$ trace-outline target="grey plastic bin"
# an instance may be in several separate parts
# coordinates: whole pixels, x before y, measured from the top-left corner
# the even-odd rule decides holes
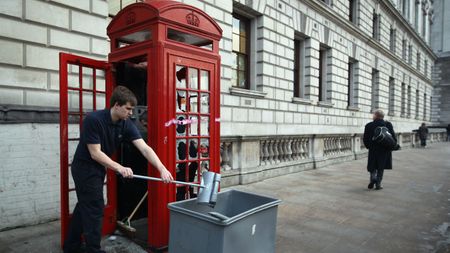
[[[275,237],[278,205],[281,201],[277,199],[234,190],[227,191],[218,193],[217,205],[213,208],[202,205],[198,205],[194,199],[171,203],[168,206],[170,213],[170,226],[169,249],[169,253],[271,253],[275,252]],[[223,220],[210,215],[209,212],[216,212],[229,217]]]

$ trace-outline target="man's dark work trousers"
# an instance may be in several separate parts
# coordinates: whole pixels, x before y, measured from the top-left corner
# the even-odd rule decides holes
[[[72,173],[75,184],[78,201],[73,212],[68,234],[67,239],[64,244],[64,252],[77,252],[81,245],[81,235],[83,235],[86,246],[86,252],[93,253],[103,252],[100,247],[101,237],[101,231],[104,205],[103,194],[103,184],[106,173],[95,168],[76,168],[72,167]],[[94,170],[90,173],[86,173],[86,170]]]

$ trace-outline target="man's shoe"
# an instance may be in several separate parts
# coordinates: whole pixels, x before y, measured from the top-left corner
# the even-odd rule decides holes
[[[368,189],[373,189],[374,187],[374,183],[372,182],[370,182],[368,186]]]
[[[384,188],[380,185],[377,185],[375,189],[376,190],[380,190]]]

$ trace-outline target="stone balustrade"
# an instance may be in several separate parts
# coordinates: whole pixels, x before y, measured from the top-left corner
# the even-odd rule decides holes
[[[260,165],[278,164],[278,163],[294,161],[305,159],[310,157],[310,145],[308,137],[287,137],[283,138],[273,138],[265,139],[260,141]]]
[[[346,153],[351,153],[352,151],[352,136],[333,136],[329,137],[325,137],[324,140],[324,150],[323,152],[325,157]]]
[[[286,136],[253,136],[249,137],[235,136],[231,136],[221,137],[220,153],[221,159],[222,186],[226,186],[250,183],[285,174],[323,167],[334,163],[363,158],[367,156],[367,150],[364,145],[362,134],[337,134],[335,135],[308,135]],[[411,132],[406,132],[402,133],[397,133],[399,143],[403,149],[416,146],[419,142],[416,134]],[[429,138],[429,143],[445,141],[447,137],[446,132],[441,130],[439,131],[430,131]]]

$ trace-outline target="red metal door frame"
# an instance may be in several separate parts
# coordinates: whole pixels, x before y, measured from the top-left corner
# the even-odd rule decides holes
[[[97,110],[97,95],[102,93],[105,97],[105,106],[109,108],[109,99],[112,92],[112,88],[111,84],[112,76],[109,65],[107,62],[65,53],[60,53],[59,56],[60,100],[60,186],[61,216],[61,244],[62,246],[67,235],[71,214],[69,208],[69,193],[74,192],[75,188],[69,188],[69,170],[70,166],[69,155],[69,142],[74,142],[79,141],[79,138],[69,138],[68,128],[69,124],[69,117],[77,117],[80,131],[83,119],[86,113],[83,109],[83,94],[87,93],[92,94],[93,110]],[[108,170],[107,175],[107,201],[104,211],[104,216],[102,234],[112,233],[115,229],[116,223],[117,196],[116,189],[116,175],[112,171]],[[78,83],[75,87],[68,83],[68,65],[78,66]],[[83,87],[83,68],[88,68],[92,69],[92,88],[87,88]],[[69,110],[69,91],[78,92],[78,110],[75,112]],[[104,90],[99,90],[97,86],[97,70],[105,71],[105,85]]]

